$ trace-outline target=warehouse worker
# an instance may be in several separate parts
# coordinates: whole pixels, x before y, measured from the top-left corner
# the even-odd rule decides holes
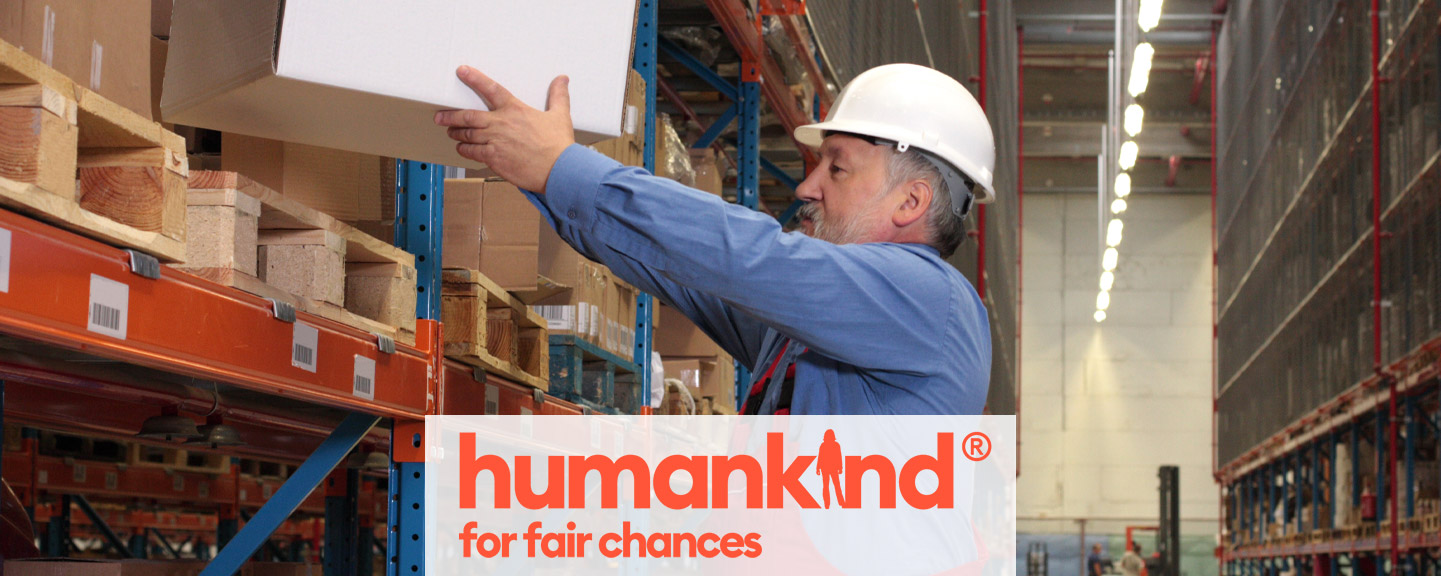
[[[991,348],[986,310],[971,284],[946,260],[964,240],[963,219],[973,203],[992,200],[993,132],[976,100],[960,83],[933,69],[906,64],[880,66],[856,77],[842,92],[825,122],[797,128],[794,138],[819,150],[819,164],[798,188],[804,234],[785,232],[774,218],[615,161],[574,143],[566,76],[552,82],[546,111],[531,108],[481,72],[462,66],[458,77],[488,103],[490,110],[440,111],[435,122],[448,128],[461,156],[485,163],[500,176],[528,192],[562,238],[586,256],[610,267],[617,275],[679,309],[754,374],[744,406],[746,414],[980,414],[985,406],[990,374]]]

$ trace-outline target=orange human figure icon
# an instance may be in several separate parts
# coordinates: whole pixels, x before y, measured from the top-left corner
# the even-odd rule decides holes
[[[844,507],[840,477],[843,470],[843,464],[842,453],[833,430],[827,430],[820,448],[816,463],[816,473],[822,476],[823,482],[822,494],[825,508],[830,509],[830,486],[835,485],[836,500],[838,506]]]

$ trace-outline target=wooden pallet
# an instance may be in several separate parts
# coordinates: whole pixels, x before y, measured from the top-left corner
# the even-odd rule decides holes
[[[187,216],[191,229],[190,261],[177,268],[209,280],[287,304],[308,313],[413,345],[415,341],[416,274],[413,255],[232,172],[197,171],[190,177]]]
[[[136,443],[129,446],[127,465],[139,468],[162,468],[167,470],[208,474],[230,474],[230,457],[226,455],[196,451],[182,448],[154,446]]]
[[[521,384],[544,391],[550,388],[550,365],[547,323],[520,300],[477,271],[459,268],[442,270],[442,315],[445,328],[445,355]]]
[[[571,335],[555,335],[550,337],[550,394],[560,398],[583,404],[613,408],[619,413],[635,415],[646,402],[640,396],[640,385],[637,376],[639,370],[638,366],[602,349],[598,345]]]
[[[146,252],[165,262],[183,262],[186,258],[185,188],[188,171],[184,139],[155,123],[83,87],[10,44],[0,40],[0,205],[111,244]]]

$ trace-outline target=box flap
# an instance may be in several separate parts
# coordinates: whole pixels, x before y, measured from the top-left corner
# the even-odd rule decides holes
[[[161,106],[163,117],[176,116],[199,103],[272,74],[278,34],[281,0],[176,0],[172,15],[172,27]]]

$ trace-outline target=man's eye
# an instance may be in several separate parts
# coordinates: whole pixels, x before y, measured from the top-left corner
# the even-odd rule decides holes
[[[832,164],[830,167],[830,172],[833,174],[843,171],[841,168],[836,165]]]

